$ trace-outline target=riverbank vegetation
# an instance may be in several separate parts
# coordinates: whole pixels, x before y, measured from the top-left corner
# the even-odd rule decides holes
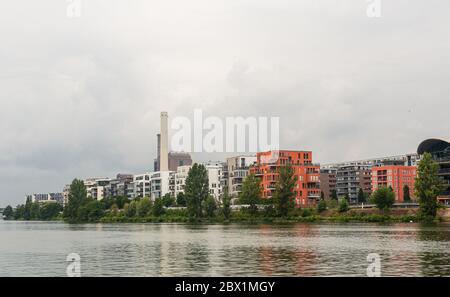
[[[5,209],[4,215],[6,219],[25,220],[41,220],[62,219],[69,223],[83,223],[106,222],[110,223],[182,222],[208,223],[245,222],[251,223],[270,222],[274,223],[328,221],[335,222],[412,222],[436,220],[438,205],[436,199],[439,193],[440,182],[435,164],[429,155],[425,154],[419,164],[415,190],[420,202],[420,209],[391,209],[395,199],[395,195],[391,188],[378,188],[369,198],[363,193],[358,194],[358,201],[374,203],[378,209],[350,208],[348,196],[338,199],[336,193],[332,192],[332,199],[326,201],[322,199],[312,208],[300,208],[296,206],[294,191],[297,183],[292,166],[287,166],[279,168],[279,177],[276,183],[273,199],[261,199],[262,188],[259,180],[255,175],[251,174],[245,178],[240,195],[236,201],[238,205],[232,206],[227,191],[223,194],[219,203],[209,193],[207,172],[203,165],[194,164],[188,174],[186,181],[185,192],[174,197],[169,194],[154,200],[146,197],[131,200],[126,197],[110,197],[99,201],[89,198],[82,180],[75,179],[70,186],[68,203],[63,211],[57,203],[33,203],[27,199],[26,205],[19,205],[14,211],[10,206]]]

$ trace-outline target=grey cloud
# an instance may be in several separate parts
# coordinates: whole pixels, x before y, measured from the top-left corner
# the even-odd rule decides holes
[[[191,116],[194,108],[203,108],[205,115],[224,116],[280,116],[282,147],[295,149],[312,149],[317,162],[328,162],[412,152],[423,138],[449,135],[450,56],[448,1],[383,1],[383,17],[372,20],[365,15],[367,2],[363,0],[245,1],[214,0],[180,1],[85,1],[81,19],[66,18],[64,1],[16,1],[6,2],[0,12],[0,127],[0,205],[23,202],[24,193],[59,190],[75,177],[112,176],[119,172],[137,173],[150,170],[155,154],[159,111],[166,110],[172,116]],[[194,154],[197,160],[223,159],[225,154]]]

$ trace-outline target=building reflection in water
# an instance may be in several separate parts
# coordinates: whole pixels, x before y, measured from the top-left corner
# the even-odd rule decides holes
[[[308,240],[313,236],[312,226],[308,224],[299,224],[295,225],[290,225],[280,229],[280,226],[262,225],[260,227],[261,231],[260,233],[261,237],[265,237],[274,238],[274,232],[283,232],[283,234],[276,234],[288,239],[289,244],[282,246],[273,245],[271,246],[264,246],[259,249],[260,255],[260,262],[261,272],[266,276],[289,275],[306,276],[310,276],[314,275],[312,271],[318,260],[316,254],[304,244],[296,244],[300,241]]]
[[[450,276],[450,232],[437,224],[421,224],[417,232],[418,241],[423,242],[423,251],[418,252],[421,262],[422,272],[423,276]]]

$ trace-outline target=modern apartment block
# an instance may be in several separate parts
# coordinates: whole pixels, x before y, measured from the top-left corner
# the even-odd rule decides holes
[[[224,179],[222,182],[223,186],[227,186],[229,196],[234,198],[238,197],[241,191],[243,181],[249,173],[250,166],[254,165],[257,160],[256,156],[252,155],[243,155],[227,158],[226,166],[226,170],[223,175]]]
[[[107,185],[109,185],[110,181],[112,181],[108,178],[88,178],[84,180],[84,184],[86,188],[87,192],[87,196],[95,200],[102,200],[105,196],[105,189]]]
[[[276,183],[278,179],[279,171],[280,167],[288,165],[292,166],[294,170],[294,174],[297,178],[297,183],[295,187],[295,201],[297,205],[302,207],[315,205],[320,199],[320,165],[312,163],[313,157],[311,151],[293,151],[282,150],[278,151],[270,151],[257,153],[257,161],[255,165],[250,168],[250,172],[260,178],[263,190],[262,198],[272,198],[274,194]]]
[[[115,179],[110,180],[109,184],[105,186],[105,197],[117,197],[119,196],[124,197],[133,198],[133,194],[134,190],[132,185],[133,183],[133,175],[131,174],[118,174]]]
[[[439,202],[446,205],[450,205],[450,142],[445,140],[437,139],[427,139],[422,142],[419,146],[417,151],[419,155],[423,155],[426,152],[430,153],[435,161],[439,164],[439,175],[443,181],[444,187],[441,193],[438,198]]]
[[[382,166],[415,166],[419,159],[419,154],[407,154],[403,155],[393,156],[345,162],[323,165],[321,170],[330,169],[336,169],[336,189],[338,197],[342,198],[348,195],[350,199],[350,203],[357,203],[358,194],[360,189],[367,194],[372,193],[372,168]]]
[[[174,180],[173,178],[175,173],[171,171],[158,171],[160,172],[155,172],[151,174],[150,179],[150,197],[154,202],[154,200],[162,197],[167,194],[173,194],[175,185],[174,184]]]
[[[137,198],[150,197],[151,195],[151,174],[149,173],[143,173],[145,174],[141,174],[135,175],[133,177],[133,188],[134,192],[133,194],[133,198]]]
[[[351,165],[349,166],[341,166],[337,168],[336,179],[336,188],[337,194],[339,198],[348,197],[351,204],[354,204],[358,202],[358,193],[361,188],[365,193],[370,194],[372,191],[371,173],[371,169],[369,166],[361,165]]]
[[[177,197],[179,193],[184,193],[185,189],[186,181],[189,171],[192,166],[179,166],[176,171],[174,175],[174,196]]]
[[[41,203],[48,202],[55,202],[61,204],[62,206],[64,202],[64,198],[63,193],[46,193],[44,194],[35,194],[27,195],[26,198],[31,200],[32,203],[37,202]]]
[[[335,191],[337,195],[336,188],[336,181],[337,169],[332,168],[326,169],[326,168],[320,170],[320,185],[321,191],[323,194],[324,199],[327,200],[331,199],[333,191]]]
[[[222,195],[223,193],[223,186],[222,188],[223,182],[222,183],[223,177],[223,172],[224,164],[221,162],[208,162],[204,164],[208,174],[209,188],[210,194],[214,197],[217,202],[221,202]]]
[[[372,192],[382,187],[391,187],[395,193],[396,199],[395,197],[396,202],[404,202],[404,193],[403,189],[406,184],[409,188],[409,191],[411,199],[414,199],[414,187],[415,179],[417,172],[417,166],[398,166],[395,165],[391,166],[382,166],[372,167]]]

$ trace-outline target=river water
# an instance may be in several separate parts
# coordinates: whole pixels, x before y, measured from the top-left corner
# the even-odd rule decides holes
[[[236,225],[136,224],[97,224],[71,225],[58,222],[20,222],[0,220],[0,276],[66,276],[67,254],[76,253],[80,256],[81,276],[365,276],[369,263],[366,257],[371,253],[378,253],[380,260],[382,276],[450,276],[450,224],[427,226],[413,223],[397,224],[365,224],[348,223],[338,224],[316,223],[281,225]]]

